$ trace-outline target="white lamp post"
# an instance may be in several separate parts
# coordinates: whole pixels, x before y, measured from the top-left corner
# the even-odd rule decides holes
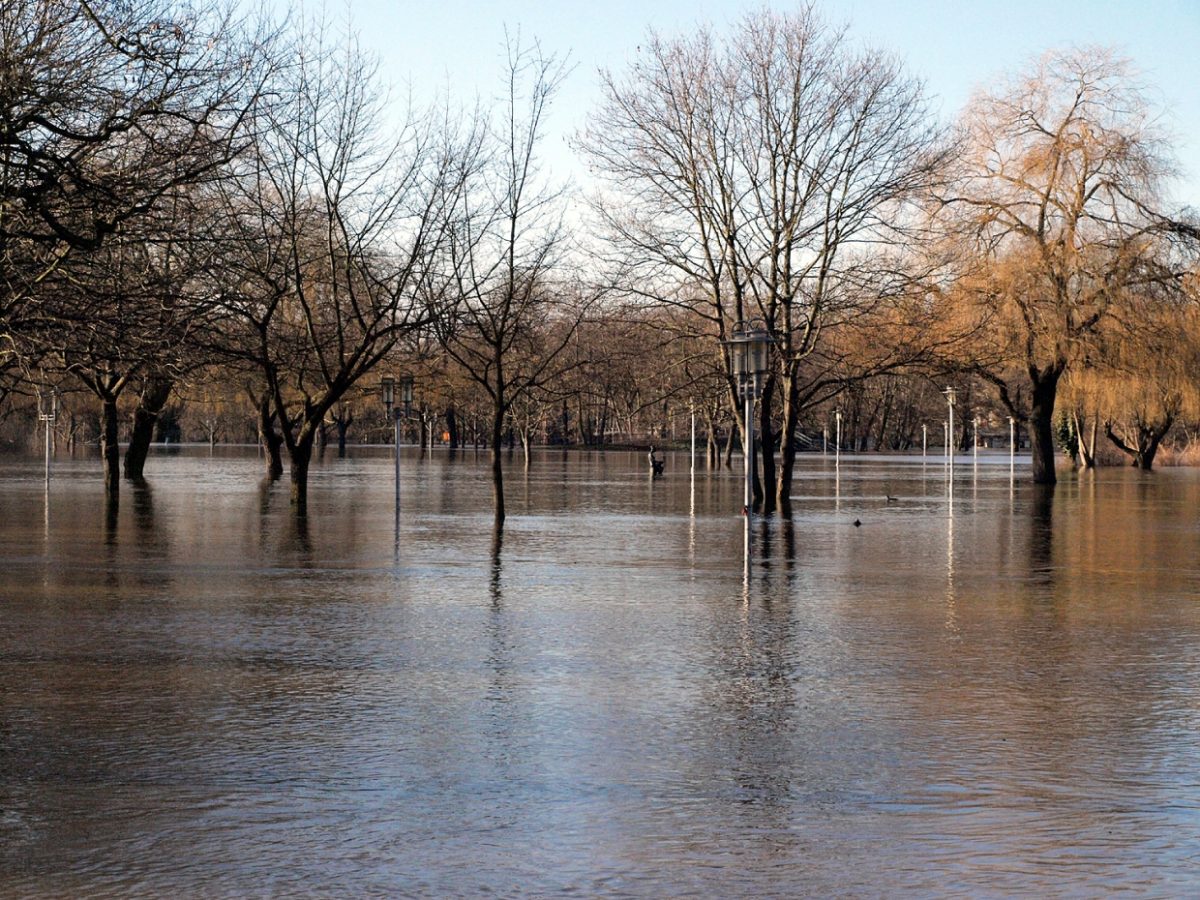
[[[927,454],[927,424],[923,423],[922,426],[922,454],[924,458]]]
[[[737,379],[739,391],[744,402],[745,434],[746,438],[744,450],[745,462],[744,515],[751,516],[753,503],[753,465],[754,443],[753,414],[754,401],[760,394],[762,377],[767,369],[770,344],[774,341],[761,319],[743,323],[739,322],[726,342],[728,346],[730,375]]]
[[[979,440],[979,417],[975,416],[973,419],[974,437],[973,454],[973,462],[977,465],[978,460]]]

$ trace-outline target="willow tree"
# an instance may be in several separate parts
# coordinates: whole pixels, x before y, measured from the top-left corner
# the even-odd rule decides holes
[[[1029,428],[1033,481],[1055,482],[1053,421],[1059,384],[1066,370],[1095,352],[1102,329],[1117,322],[1137,325],[1125,301],[1152,288],[1160,295],[1175,292],[1180,282],[1179,258],[1169,239],[1184,232],[1172,222],[1163,195],[1164,181],[1171,172],[1168,144],[1154,128],[1156,112],[1127,62],[1100,48],[1046,54],[1024,75],[974,97],[963,116],[964,149],[941,201],[943,220],[962,247],[961,276],[955,295],[970,316],[987,325],[961,353],[962,366],[989,381],[1010,413]]]
[[[807,4],[794,13],[751,12],[724,39],[706,29],[673,41],[651,35],[626,74],[604,76],[602,106],[589,125],[582,143],[609,190],[599,209],[610,237],[630,262],[636,287],[653,302],[682,305],[695,312],[711,340],[725,341],[736,322],[761,317],[776,336],[778,367],[766,379],[761,405],[762,463],[765,507],[788,503],[798,424],[804,410],[835,392],[844,375],[831,376],[825,365],[809,365],[833,332],[872,315],[898,291],[893,260],[881,265],[879,247],[894,240],[902,203],[925,187],[942,162],[921,86],[889,55],[861,47],[843,31],[826,25]],[[777,401],[782,403],[782,477],[776,480],[773,454]],[[727,379],[726,392],[733,415],[745,431],[734,379]]]

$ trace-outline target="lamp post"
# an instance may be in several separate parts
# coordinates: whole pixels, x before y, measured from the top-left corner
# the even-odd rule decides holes
[[[922,426],[922,451],[923,459],[927,454],[927,424],[923,423]]]
[[[979,417],[975,416],[973,419],[974,437],[973,452],[973,461],[976,465],[978,461],[979,439]]]
[[[947,432],[947,457],[949,465],[953,464],[954,449],[953,445],[955,432],[954,423],[954,408],[956,400],[956,393],[954,387],[947,387],[943,393],[947,396],[949,414]]]
[[[1009,415],[1008,420],[1010,428],[1010,468],[1015,459],[1015,418]]]
[[[381,397],[385,406],[387,417],[393,422],[394,434],[394,460],[395,506],[398,515],[400,506],[400,464],[401,430],[402,421],[411,415],[413,395],[413,377],[409,375],[401,376],[397,386],[397,379],[389,374],[381,377],[380,387]],[[400,391],[398,404],[396,389],[398,385]]]
[[[51,454],[52,430],[57,418],[58,408],[58,389],[51,389],[48,393],[47,408],[42,408],[43,392],[38,390],[39,410],[39,419],[45,423],[45,483],[49,485],[51,474]]]
[[[736,378],[739,390],[744,402],[745,438],[744,456],[745,460],[744,515],[751,517],[753,502],[753,465],[754,443],[753,414],[754,400],[760,395],[762,377],[767,368],[769,348],[773,340],[762,319],[738,323],[726,343],[729,349],[730,376]]]

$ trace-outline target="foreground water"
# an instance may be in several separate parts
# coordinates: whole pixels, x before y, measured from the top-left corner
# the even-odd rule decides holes
[[[93,460],[60,464],[47,499],[35,460],[0,465],[0,895],[663,895],[1092,894],[1121,889],[1155,896],[1200,892],[1200,479],[1193,470],[1068,476],[1051,494],[1011,479],[1007,460],[962,461],[950,483],[939,460],[807,460],[800,471],[793,519],[755,522],[746,574],[736,472],[689,477],[686,456],[671,457],[665,479],[649,480],[641,455],[544,454],[509,471],[509,520],[499,543],[491,535],[486,462],[472,455],[404,458],[401,513],[396,524],[389,459],[382,453],[326,463],[314,472],[308,520],[290,515],[285,484],[262,488],[254,456],[156,455],[149,487],[126,487],[117,513],[106,515]]]

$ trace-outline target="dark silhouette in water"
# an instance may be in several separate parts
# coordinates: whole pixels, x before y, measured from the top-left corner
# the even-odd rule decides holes
[[[651,469],[651,473],[653,477],[661,476],[664,472],[665,464],[665,459],[660,459],[656,456],[657,448],[652,445],[649,451],[649,461]]]

